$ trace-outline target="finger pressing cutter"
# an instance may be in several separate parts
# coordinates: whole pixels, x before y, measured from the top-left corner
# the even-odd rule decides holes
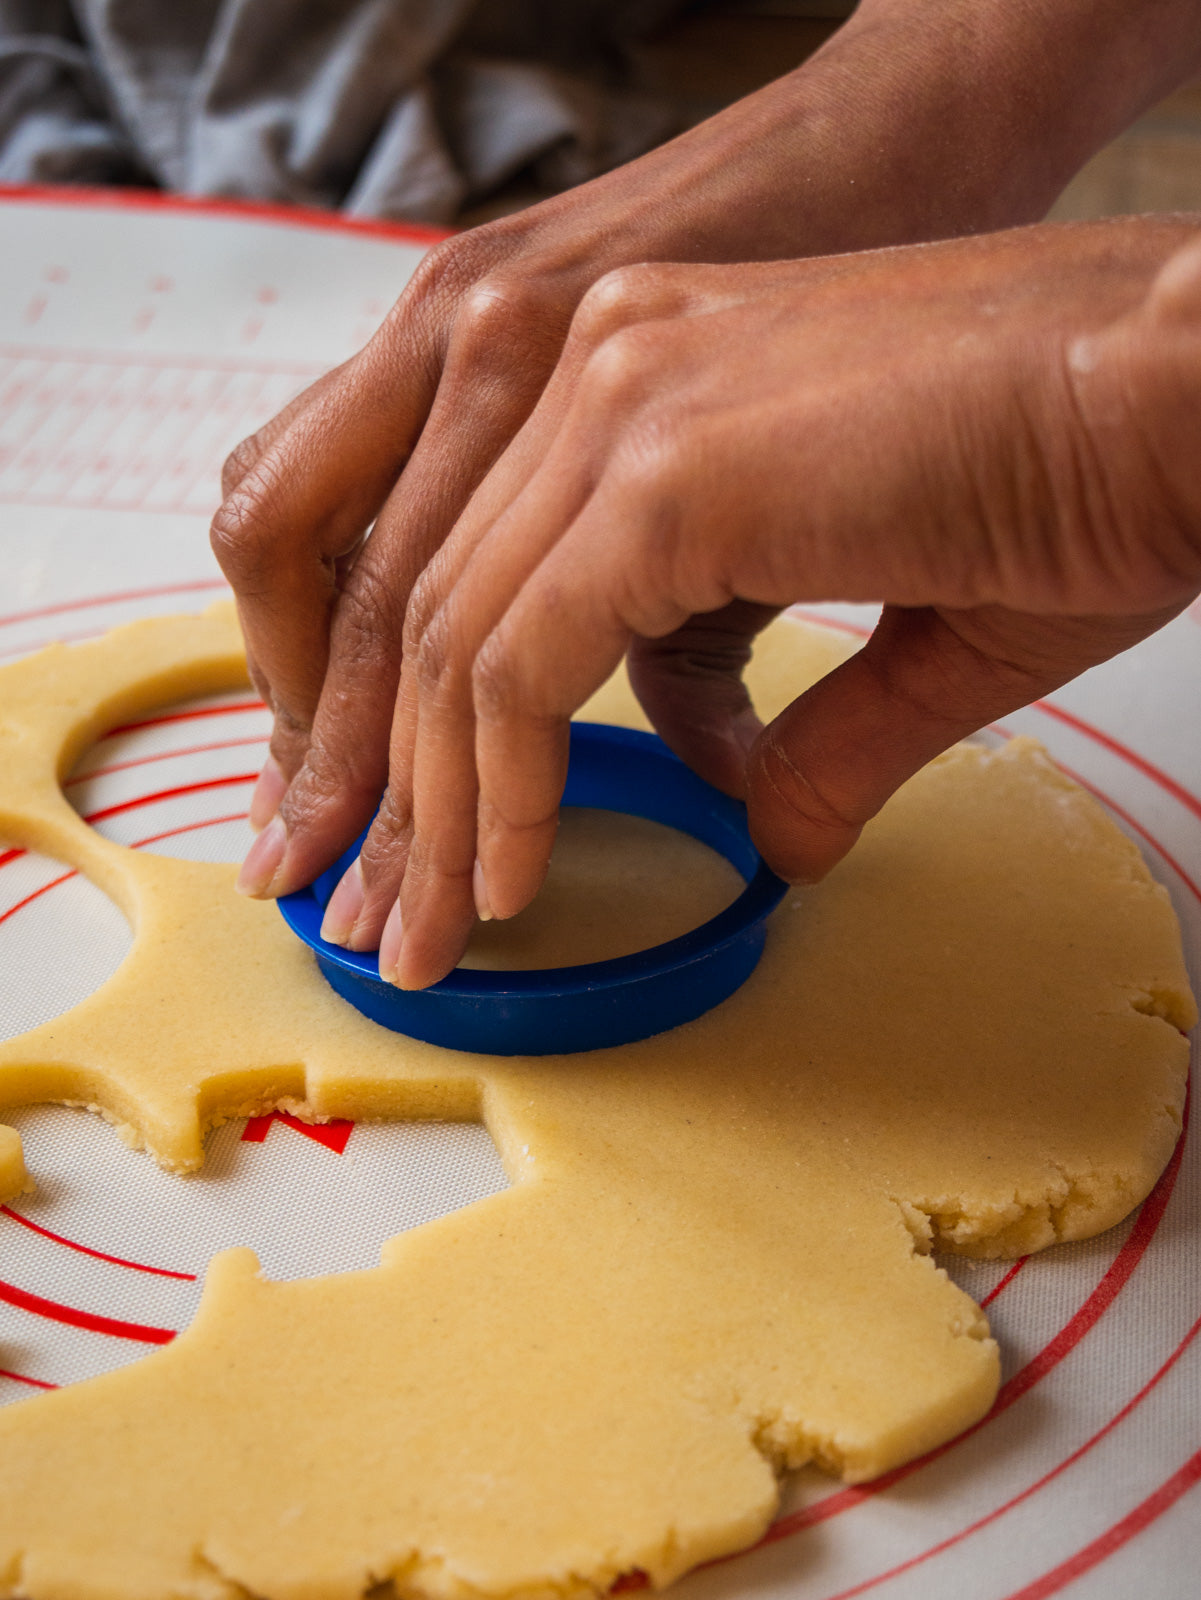
[[[682,936],[634,954],[583,965],[537,970],[458,970],[423,991],[404,991],[380,979],[375,952],[354,953],[322,940],[319,932],[325,905],[361,846],[361,840],[310,886],[280,899],[278,908],[291,928],[314,952],[319,968],[332,987],[363,1014],[392,1030],[447,1048],[497,1055],[539,1055],[577,1052],[634,1042],[690,1021],[720,1004],[746,981],[763,953],[767,918],[788,888],[766,865],[750,839],[744,806],[701,780],[653,734],[601,724],[577,723],[571,727],[569,766],[562,804],[637,815],[690,834],[728,859],[746,882],[742,895],[712,919]]]

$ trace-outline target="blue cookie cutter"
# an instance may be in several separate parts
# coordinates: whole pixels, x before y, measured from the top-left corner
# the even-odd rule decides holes
[[[497,1055],[539,1055],[577,1052],[623,1044],[658,1034],[700,1016],[729,997],[752,973],[764,948],[766,919],[788,888],[763,862],[749,836],[744,805],[703,782],[653,734],[601,724],[575,723],[571,729],[569,769],[562,804],[640,815],[694,836],[728,859],[747,883],[743,893],[717,916],[687,934],[638,953],[589,964],[542,970],[456,970],[424,991],[403,991],[379,979],[376,953],[352,953],[320,939],[323,910],[339,879],[356,856],[361,840],[310,886],[280,899],[279,908],[289,926],[314,952],[321,971],[333,988],[363,1014],[392,1030],[447,1048]]]

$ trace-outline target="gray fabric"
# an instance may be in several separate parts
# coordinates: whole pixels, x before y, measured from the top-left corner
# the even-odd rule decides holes
[[[682,0],[0,0],[0,182],[154,183],[190,195],[256,198],[344,208],[356,214],[445,221],[527,168],[542,188],[566,188],[639,153],[673,132],[671,112],[622,86],[622,46],[682,7]]]

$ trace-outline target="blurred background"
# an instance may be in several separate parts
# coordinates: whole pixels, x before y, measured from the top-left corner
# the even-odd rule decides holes
[[[341,209],[350,214],[468,226],[520,208],[626,161],[803,62],[843,23],[854,0],[283,0],[0,0],[0,183],[134,184],[196,195],[270,200]],[[1201,79],[1173,94],[1090,162],[1051,212],[1059,219],[1155,210],[1201,209]]]

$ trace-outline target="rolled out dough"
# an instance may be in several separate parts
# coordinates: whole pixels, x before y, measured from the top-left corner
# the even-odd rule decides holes
[[[506,1060],[445,1052],[380,1031],[333,995],[273,909],[232,895],[233,870],[130,852],[99,837],[69,808],[57,781],[102,730],[151,706],[244,681],[233,614],[220,608],[198,618],[143,621],[94,643],[46,651],[0,672],[0,835],[79,867],[121,904],[138,936],[119,972],[68,1014],[0,1047],[0,1104],[55,1099],[94,1105],[171,1168],[196,1167],[207,1123],[283,1103],[311,1117],[483,1117],[506,1163],[511,1189],[390,1241],[374,1270],[281,1284],[265,1280],[245,1249],[214,1258],[196,1321],[179,1339],[132,1366],[0,1412],[0,1594],[42,1600],[351,1600],[391,1578],[398,1594],[440,1596],[583,1595],[637,1568],[658,1584],[755,1538],[773,1516],[779,1471],[811,1459],[851,1480],[869,1478],[950,1437],[989,1408],[998,1361],[981,1312],[923,1253],[931,1241],[974,1255],[1017,1253],[1104,1230],[1144,1197],[1171,1151],[1180,1123],[1193,1006],[1168,898],[1102,811],[1028,742],[951,751],[904,787],[824,885],[789,897],[775,916],[762,964],[740,992],[701,1020],[642,1044],[574,1057]],[[750,676],[768,714],[839,658],[832,636],[783,622],[768,633]],[[585,714],[637,722],[627,686],[615,680]]]
[[[476,969],[544,969],[611,959],[677,938],[720,913],[745,887],[736,869],[720,854],[688,835],[642,817],[568,806],[561,811],[560,825],[545,884],[528,910],[511,919],[477,924],[461,966]]]

